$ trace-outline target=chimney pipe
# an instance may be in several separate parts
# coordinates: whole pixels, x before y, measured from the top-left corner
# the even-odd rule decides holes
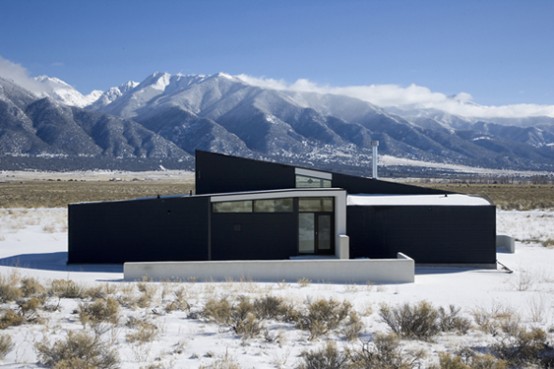
[[[379,178],[378,177],[378,151],[379,141],[375,140],[371,141],[372,149],[372,177],[375,179]]]

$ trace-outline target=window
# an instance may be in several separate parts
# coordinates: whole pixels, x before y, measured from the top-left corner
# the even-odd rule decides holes
[[[333,197],[314,198],[299,198],[299,212],[333,212]]]
[[[296,178],[296,187],[299,188],[330,188],[331,186],[331,180],[314,177],[303,175],[298,175],[297,173]]]
[[[248,213],[252,212],[252,200],[247,200],[245,201],[236,201],[218,202],[212,204],[212,208],[214,213]]]
[[[233,201],[217,202],[212,204],[213,213],[250,213],[254,212],[261,213],[274,213],[293,212],[293,198],[279,198],[277,199],[265,199],[255,200]]]
[[[293,202],[292,198],[285,198],[283,199],[276,199],[254,200],[254,212],[293,212]]]

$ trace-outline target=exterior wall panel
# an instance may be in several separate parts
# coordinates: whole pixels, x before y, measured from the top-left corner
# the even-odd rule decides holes
[[[333,173],[332,187],[342,188],[346,189],[349,194],[388,194],[411,195],[441,194],[450,193],[450,192],[428,188],[391,182],[368,178],[358,177],[343,174]]]
[[[295,188],[295,176],[294,167],[275,163],[265,162],[210,153],[200,151],[196,151],[196,194],[202,194],[236,192]]]
[[[212,224],[211,245],[212,260],[258,260],[287,259],[298,254],[297,246],[298,238],[297,213],[279,213],[219,214],[213,213],[211,217]]]
[[[152,199],[117,202],[75,204],[69,206],[69,230],[68,263],[121,263],[129,261],[194,260],[208,260],[208,219],[209,197],[196,197],[194,198],[170,198]]]
[[[349,206],[347,212],[347,223],[350,239],[350,257],[355,258],[367,257],[372,258],[391,258],[399,251],[412,258],[418,263],[457,264],[496,264],[495,232],[495,206]]]

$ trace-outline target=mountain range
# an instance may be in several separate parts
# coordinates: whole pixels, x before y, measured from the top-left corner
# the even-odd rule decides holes
[[[194,151],[200,149],[254,158],[260,158],[369,176],[371,158],[371,140],[378,140],[382,166],[393,158],[401,158],[415,161],[498,169],[554,171],[554,119],[546,117],[471,119],[429,109],[382,108],[365,101],[344,95],[276,89],[257,86],[240,77],[221,73],[213,75],[190,75],[154,73],[140,83],[129,82],[103,92],[95,91],[86,96],[58,78],[36,77],[42,87],[39,93],[30,91],[10,80],[0,78],[0,169],[41,169],[58,170],[103,168],[118,169],[192,168]]]

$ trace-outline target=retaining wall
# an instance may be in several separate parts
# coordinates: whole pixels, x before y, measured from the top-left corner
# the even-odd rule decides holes
[[[206,281],[246,280],[264,282],[296,282],[301,279],[307,279],[313,282],[336,283],[413,283],[415,270],[414,260],[399,252],[396,259],[358,259],[346,260],[342,259],[288,260],[234,261],[171,262],[130,262],[124,264],[124,280],[162,280],[185,281],[189,280]]]

